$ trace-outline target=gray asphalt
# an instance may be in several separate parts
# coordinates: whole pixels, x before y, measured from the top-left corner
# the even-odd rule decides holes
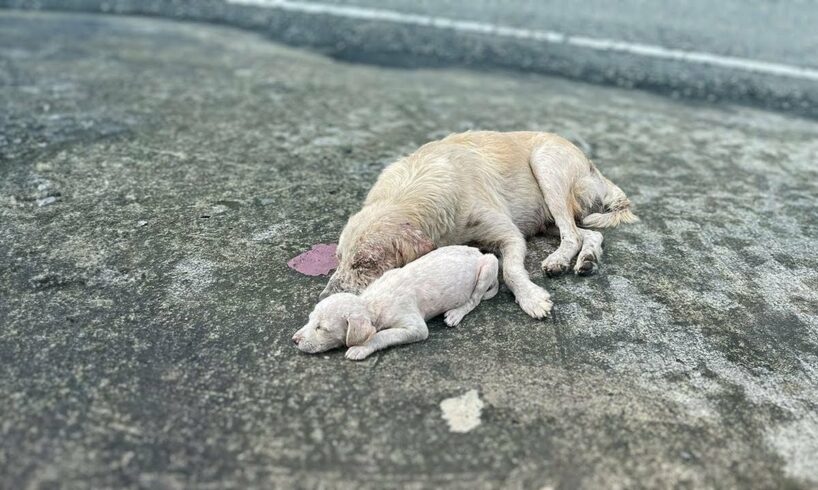
[[[564,0],[516,0],[499,2],[495,0],[320,0],[320,3],[388,9],[402,12],[471,20],[532,29],[551,30],[570,34],[611,39],[774,62],[818,68],[818,4],[813,1],[726,0],[715,2],[708,0],[687,0],[679,2],[660,2],[649,0],[590,0],[579,2]]]
[[[726,104],[707,108],[643,93],[540,76],[451,70],[400,70],[346,64],[233,28],[129,17],[0,12],[0,379],[0,488],[522,488],[814,488],[818,483],[818,222],[818,122]],[[298,353],[289,340],[315,302],[325,282],[290,271],[285,262],[317,243],[332,243],[384,165],[432,138],[473,128],[550,130],[582,139],[591,147],[596,164],[632,197],[643,222],[606,232],[603,264],[597,276],[545,279],[537,265],[557,245],[551,238],[532,239],[528,263],[533,279],[554,293],[554,318],[543,323],[524,316],[505,287],[452,330],[433,320],[428,341],[379,353],[363,363],[348,362],[340,351],[312,357]],[[463,397],[483,406],[476,427],[465,433],[452,432],[445,418]]]
[[[818,118],[818,81],[744,72],[740,70],[648,58],[623,53],[594,51],[580,47],[457,32],[451,30],[403,25],[384,21],[367,21],[235,4],[217,0],[0,0],[0,7],[33,8],[148,15],[220,23],[259,31],[280,42],[311,48],[338,59],[385,66],[408,67],[458,66],[493,69],[497,68],[551,74],[600,84],[645,89],[676,98],[713,102],[734,102]],[[788,2],[727,0],[722,2],[691,0],[683,2],[654,2],[642,0],[615,2],[596,0],[585,2],[515,0],[506,2],[450,0],[441,1],[383,0],[332,0],[325,2],[306,1],[300,3],[326,3],[387,9],[402,12],[469,20],[645,44],[815,68],[818,62],[818,4],[811,1]]]

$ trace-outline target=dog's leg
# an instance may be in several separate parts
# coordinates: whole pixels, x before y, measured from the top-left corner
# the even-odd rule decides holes
[[[499,289],[498,274],[498,259],[492,255],[484,255],[480,260],[480,264],[478,272],[476,285],[469,299],[462,305],[446,312],[444,316],[444,321],[448,326],[453,327],[459,324],[464,316],[476,308],[483,299],[490,299],[496,295]]]
[[[548,292],[531,281],[525,267],[524,262],[526,251],[526,244],[525,239],[515,227],[516,236],[510,237],[501,245],[501,251],[503,258],[503,277],[505,282],[514,293],[516,301],[527,314],[534,318],[542,318],[549,315],[553,305]]]
[[[556,226],[559,230],[561,240],[558,249],[546,258],[542,263],[543,270],[550,276],[558,275],[568,270],[572,259],[576,256],[582,245],[582,237],[575,223],[574,209],[576,205],[572,193],[572,181],[569,176],[571,164],[580,164],[574,161],[582,157],[571,152],[543,148],[534,152],[531,162],[531,169],[540,187],[546,204]]]
[[[561,274],[568,270],[571,261],[578,253],[583,243],[583,237],[576,226],[574,218],[569,210],[565,196],[557,196],[551,195],[546,197],[546,202],[560,232],[560,244],[558,249],[548,256],[542,263],[542,268],[549,276],[553,276]]]
[[[598,231],[580,228],[579,231],[583,238],[583,242],[582,247],[578,255],[574,270],[577,275],[588,275],[592,274],[597,270],[599,261],[602,254],[602,249],[603,235]]]
[[[413,313],[405,316],[395,325],[389,328],[381,330],[371,337],[367,342],[362,345],[349,347],[346,352],[345,357],[351,360],[363,360],[374,352],[385,348],[391,346],[416,342],[424,340],[428,337],[428,328],[422,316],[418,313]]]
[[[531,281],[525,267],[526,243],[525,238],[515,224],[505,213],[491,212],[480,217],[485,224],[476,235],[480,237],[480,243],[499,251],[501,255],[504,282],[514,294],[517,302],[526,313],[535,318],[543,318],[549,314],[553,306],[548,292]]]

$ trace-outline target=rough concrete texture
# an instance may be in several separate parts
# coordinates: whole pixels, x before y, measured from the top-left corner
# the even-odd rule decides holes
[[[222,28],[132,18],[1,12],[0,17],[0,424],[0,488],[200,487],[337,488],[813,487],[818,484],[818,200],[818,123],[736,107],[692,106],[636,92],[596,87],[544,77],[442,70],[406,71],[347,65],[270,43],[259,36]],[[539,237],[530,244],[529,270],[555,297],[554,319],[539,322],[526,317],[505,288],[452,330],[434,319],[428,341],[379,353],[363,363],[347,362],[340,351],[314,357],[298,353],[289,337],[304,321],[325,281],[289,270],[287,261],[317,243],[332,243],[384,164],[430,139],[469,128],[550,130],[587,140],[603,172],[628,191],[644,221],[606,233],[604,264],[596,277],[544,279],[537,265],[557,244]],[[472,408],[450,410],[480,421],[467,432],[451,432],[440,403],[457,397]]]

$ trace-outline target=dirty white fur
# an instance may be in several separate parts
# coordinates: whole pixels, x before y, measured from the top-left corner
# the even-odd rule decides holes
[[[504,280],[525,312],[537,319],[546,316],[552,307],[549,294],[531,281],[524,267],[527,237],[543,231],[549,224],[556,224],[561,238],[560,247],[543,261],[542,266],[551,275],[567,271],[573,258],[580,254],[575,270],[579,275],[593,272],[601,254],[602,234],[578,228],[577,223],[591,227],[607,227],[638,220],[630,209],[630,202],[620,188],[605,178],[576,146],[554,134],[534,132],[469,132],[451,135],[439,141],[432,142],[386,168],[370,191],[361,211],[350,218],[341,235],[338,248],[339,266],[322,294],[322,298],[337,291],[360,291],[386,270],[401,266],[441,246],[472,243],[502,255]]]
[[[308,323],[295,333],[293,340],[299,349],[308,353],[322,352],[336,347],[347,346],[346,358],[353,360],[361,360],[378,350],[391,346],[425,340],[428,335],[426,320],[444,313],[446,325],[455,326],[484,299],[491,299],[498,291],[498,261],[495,256],[481,253],[478,249],[465,246],[449,246],[440,248],[401,268],[388,271],[358,296],[350,293],[338,293],[321,300],[310,315]]]

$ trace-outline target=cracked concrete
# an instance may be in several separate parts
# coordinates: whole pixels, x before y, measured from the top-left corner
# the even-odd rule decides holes
[[[544,77],[448,70],[394,70],[339,63],[228,28],[121,17],[0,12],[0,427],[0,486],[9,488],[88,487],[348,488],[809,487],[817,486],[818,378],[818,122],[744,108],[686,104],[640,93]],[[428,341],[379,353],[363,363],[347,362],[340,351],[307,357],[288,342],[314,304],[325,280],[292,272],[286,261],[318,243],[332,243],[384,164],[435,137],[472,128],[546,130],[579,136],[591,146],[596,163],[636,202],[642,222],[606,232],[603,264],[597,276],[545,279],[536,266],[557,244],[541,237],[530,243],[529,270],[554,295],[554,319],[540,323],[525,316],[505,288],[452,330],[433,320]],[[450,433],[439,404],[473,390],[483,404],[479,425],[466,433]]]

